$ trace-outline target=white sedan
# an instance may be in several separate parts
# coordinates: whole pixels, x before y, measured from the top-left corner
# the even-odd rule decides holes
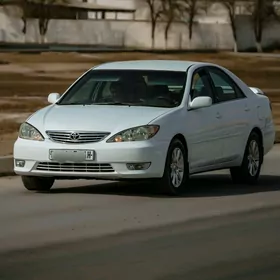
[[[57,93],[51,93],[48,98],[50,105],[36,112],[21,125],[18,138],[14,146],[14,170],[16,174],[21,175],[24,186],[29,190],[49,190],[56,179],[91,179],[124,180],[156,179],[164,192],[173,195],[180,195],[187,186],[188,175],[219,169],[230,169],[233,182],[253,184],[257,182],[265,155],[270,151],[274,143],[275,133],[270,102],[260,89],[249,87],[229,70],[214,64],[186,61],[143,60],[139,61],[113,62],[100,65],[89,70],[70,86],[62,96]]]

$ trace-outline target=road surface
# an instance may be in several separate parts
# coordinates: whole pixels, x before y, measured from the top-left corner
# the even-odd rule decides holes
[[[172,198],[161,196],[152,185],[140,183],[136,184],[83,181],[59,181],[49,193],[33,193],[25,190],[18,177],[0,178],[0,280],[63,279],[131,279],[135,280],[142,279],[176,280],[183,279],[214,280],[249,279],[280,280],[280,149],[276,147],[267,157],[259,185],[254,187],[232,185],[227,172],[216,172],[195,176],[191,180],[189,192],[182,198]]]

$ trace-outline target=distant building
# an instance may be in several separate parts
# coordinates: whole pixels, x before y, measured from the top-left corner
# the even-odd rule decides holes
[[[103,6],[107,7],[110,11],[108,9],[105,15],[100,12],[96,11],[89,11],[88,14],[88,18],[93,19],[104,19],[104,18],[101,17],[105,16],[105,19],[111,20],[131,20],[135,19],[135,15],[134,13],[137,8],[137,5],[136,5],[134,0],[80,0],[80,2],[84,2],[85,3]],[[135,0],[138,1],[139,3],[139,0]]]
[[[149,20],[149,9],[147,5],[144,0],[78,0],[81,2],[90,4],[101,5],[106,6],[111,8],[120,9],[135,10],[135,13],[131,13],[119,11],[119,12],[110,11],[106,12],[105,18],[103,17],[101,12],[89,11],[88,14],[88,18],[93,19],[130,20],[136,20],[140,21],[145,20]],[[202,6],[203,8],[199,15],[196,16],[196,21],[206,23],[221,23],[228,22],[228,12],[224,5],[219,2],[215,2],[207,0],[201,0]],[[248,6],[248,0],[235,1],[236,6],[235,9],[236,15],[240,15],[249,14]],[[280,0],[279,2],[279,9],[280,7]]]
[[[21,7],[23,15],[27,18],[39,18],[42,13],[42,9],[48,9],[48,14],[50,19],[86,19],[90,18],[99,19],[106,19],[110,17],[109,15],[113,14],[115,19],[117,18],[118,14],[130,14],[130,20],[134,16],[135,9],[125,7],[121,7],[105,5],[101,3],[93,2],[88,2],[87,0],[73,1],[69,1],[68,3],[58,2],[53,3],[51,2],[45,2],[43,5],[39,2],[26,2],[26,0],[11,0],[6,2],[5,6],[15,6]],[[0,1],[0,6],[3,5]]]
[[[84,44],[114,46],[148,49],[154,46],[151,36],[151,26],[149,8],[145,0],[74,0],[69,4],[52,5],[52,13],[47,32],[45,36],[47,42],[53,43]],[[209,0],[201,0],[201,10],[195,17],[191,37],[188,28],[188,19],[174,21],[166,38],[165,34],[166,22],[162,20],[156,27],[154,47],[160,49],[212,49],[229,50],[236,46],[233,36],[228,11],[221,2],[213,2]],[[15,7],[7,11],[6,7],[0,9],[0,42],[40,42],[40,31],[38,27],[38,10],[35,4],[31,10],[25,25],[21,14],[15,14]],[[249,1],[236,1],[235,11],[237,17],[236,24],[238,50],[244,50],[253,48],[257,45],[250,13],[247,6]],[[279,44],[280,25],[278,20],[273,21],[264,26],[262,42],[263,47]],[[6,0],[10,1],[27,1],[25,0]],[[280,9],[280,0],[276,4]]]

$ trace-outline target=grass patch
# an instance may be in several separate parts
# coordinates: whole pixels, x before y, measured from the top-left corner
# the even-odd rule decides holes
[[[31,83],[42,82],[50,83],[51,82],[61,82],[65,81],[66,82],[70,82],[72,79],[56,76],[55,75],[47,76],[42,75],[43,74],[48,74],[48,72],[47,71],[39,70],[38,71],[34,70],[33,73],[29,74],[18,73],[10,72],[0,72],[0,83],[11,83],[12,81],[17,82]],[[42,74],[40,75],[37,74]]]
[[[57,92],[62,93],[68,88],[71,83],[70,82],[60,81],[57,82],[53,81],[43,81],[39,78],[33,78],[33,81],[27,82],[29,81],[23,80],[17,80],[13,82],[2,82],[0,79],[0,97],[15,96],[46,96],[50,93],[53,92]]]
[[[38,110],[48,105],[47,101],[28,99],[30,100],[24,100],[21,102],[17,102],[16,100],[11,102],[7,102],[0,103],[0,112],[3,113],[16,113],[33,112]]]
[[[85,56],[86,57],[81,56],[77,53],[71,53],[73,52],[65,53],[60,53],[50,52],[33,54],[12,52],[14,53],[0,53],[0,60],[11,63],[23,64],[28,63],[55,63],[59,62],[64,63],[87,62],[88,62],[88,58]]]
[[[13,133],[19,130],[20,124],[14,121],[15,120],[10,120],[6,119],[8,120],[1,120],[0,123],[0,135],[6,134]]]
[[[262,57],[239,55],[228,53],[171,53],[167,54],[161,53],[137,53],[126,52],[122,53],[101,53],[85,55],[74,53],[56,53],[28,54],[10,53],[0,54],[0,58],[10,63],[9,67],[14,64],[16,70],[18,66],[27,67],[32,70],[34,66],[33,72],[27,74],[21,73],[0,71],[0,96],[7,96],[16,95],[20,96],[27,95],[31,96],[34,95],[38,96],[46,95],[51,92],[63,92],[69,87],[72,82],[91,66],[110,61],[129,60],[157,59],[178,60],[204,61],[218,64],[228,68],[249,85],[259,87],[265,89],[280,88],[280,58]],[[56,71],[50,67],[55,63],[61,65],[66,67]],[[44,65],[43,69],[38,69],[40,63]],[[74,71],[73,67],[76,64],[78,68]],[[49,64],[50,70],[46,69]]]

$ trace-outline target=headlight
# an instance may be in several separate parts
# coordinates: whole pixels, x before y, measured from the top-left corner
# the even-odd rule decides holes
[[[19,133],[19,137],[23,139],[39,141],[44,141],[44,137],[40,134],[40,132],[31,125],[27,123],[23,123],[20,127]]]
[[[159,128],[159,126],[155,125],[145,125],[147,126],[143,126],[131,128],[120,132],[111,137],[107,142],[121,142],[134,141],[138,141],[147,140],[153,137],[158,132]]]

